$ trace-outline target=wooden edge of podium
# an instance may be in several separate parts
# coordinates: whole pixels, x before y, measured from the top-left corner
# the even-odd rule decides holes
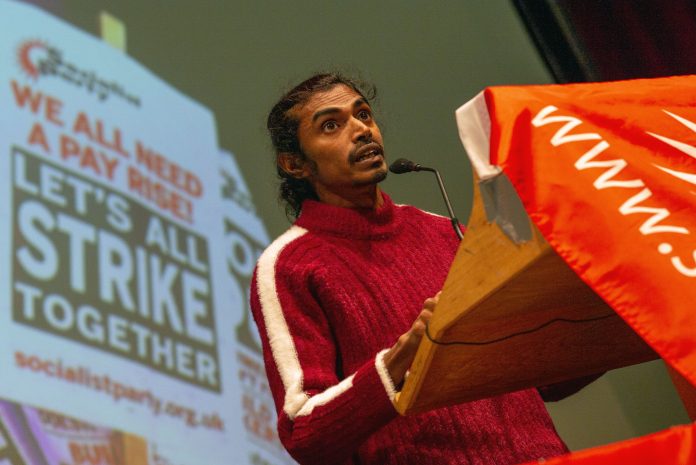
[[[477,179],[474,179],[473,205],[467,231],[458,250],[442,291],[440,299],[429,326],[429,335],[437,341],[465,315],[469,318],[476,317],[478,303],[487,299],[506,285],[509,280],[516,279],[532,266],[536,270],[546,262],[556,260],[563,269],[568,266],[555,253],[530,219],[529,223],[533,233],[532,240],[518,245],[508,238],[497,225],[488,223]],[[394,406],[402,416],[427,410],[424,406],[433,405],[432,399],[423,400],[422,390],[428,376],[432,376],[431,369],[441,347],[424,337],[420,345],[408,376],[401,391],[394,397]],[[615,360],[606,370],[655,359],[657,355],[616,315],[622,326],[618,332],[631,343],[633,352],[619,363]],[[691,419],[696,421],[696,388],[670,367],[670,374]],[[435,397],[431,379],[428,385],[429,392]],[[600,303],[607,308],[603,312],[614,311],[604,303]],[[442,372],[442,362],[438,369]],[[568,273],[573,274],[569,267]]]
[[[474,180],[472,208],[466,230],[446,280],[437,306],[429,325],[429,333],[435,340],[461,316],[457,309],[467,308],[475,302],[484,298],[499,288],[511,277],[519,273],[545,253],[554,253],[530,219],[529,224],[533,231],[533,240],[520,244],[516,244],[504,234],[498,226],[488,221],[478,179],[474,174]],[[397,411],[403,415],[409,410],[420,388],[424,378],[421,374],[427,373],[436,345],[424,337],[420,345],[410,371],[411,375],[405,381],[402,391],[396,394],[394,401]],[[462,262],[475,262],[466,269],[478,271],[474,279],[476,286],[470,286],[468,276],[463,276],[458,271]],[[498,254],[498,259],[494,264],[489,261],[489,255],[483,251],[493,248]]]
[[[529,218],[528,224],[532,232],[531,240],[521,243],[515,243],[505,234],[497,224],[488,221],[485,208],[478,184],[478,179],[474,176],[474,186],[472,210],[464,237],[460,244],[443,287],[439,303],[429,327],[430,333],[435,339],[461,316],[460,308],[466,308],[494,293],[510,279],[532,265],[537,260],[547,254],[555,253]]]

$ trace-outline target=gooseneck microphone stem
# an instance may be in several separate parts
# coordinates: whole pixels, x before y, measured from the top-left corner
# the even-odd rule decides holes
[[[402,158],[395,161],[389,168],[391,172],[398,174],[415,171],[429,171],[435,173],[436,178],[448,211],[451,223],[456,234],[460,241],[463,239],[463,235],[459,226],[459,222],[454,213],[440,174],[436,169],[423,166]]]
[[[456,217],[454,213],[440,174],[438,170],[431,168],[421,166],[419,170],[434,172],[445,203],[448,211],[453,228],[456,234],[460,241],[463,239],[463,235],[459,226],[459,221]]]

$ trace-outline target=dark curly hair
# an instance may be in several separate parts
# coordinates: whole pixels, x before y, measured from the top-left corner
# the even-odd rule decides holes
[[[307,160],[299,144],[298,131],[299,121],[291,114],[291,110],[306,103],[314,94],[327,91],[338,85],[344,85],[350,87],[369,103],[376,97],[376,88],[372,85],[346,77],[338,73],[322,73],[313,76],[296,86],[285,94],[273,107],[268,116],[267,126],[276,154],[276,164],[277,174],[280,180],[279,191],[279,198],[285,205],[286,214],[291,221],[299,216],[302,202],[307,199],[319,200],[316,193],[307,180],[294,178],[283,170],[279,165],[278,160],[281,153],[290,153],[298,155],[301,159]]]

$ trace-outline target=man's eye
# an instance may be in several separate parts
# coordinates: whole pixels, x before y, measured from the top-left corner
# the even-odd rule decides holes
[[[367,110],[361,110],[358,114],[358,118],[365,121],[369,120],[371,117],[371,113]]]
[[[333,131],[337,129],[338,125],[335,121],[331,120],[327,121],[322,124],[322,129],[325,131]]]

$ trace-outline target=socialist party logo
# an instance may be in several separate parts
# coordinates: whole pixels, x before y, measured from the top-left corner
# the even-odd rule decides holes
[[[20,67],[29,78],[35,80],[45,77],[56,77],[69,84],[83,89],[88,93],[94,95],[102,102],[112,97],[119,98],[137,107],[141,106],[141,99],[127,91],[122,85],[115,81],[106,79],[95,72],[84,68],[73,62],[66,60],[62,51],[42,40],[26,40],[18,46],[17,56]]]

